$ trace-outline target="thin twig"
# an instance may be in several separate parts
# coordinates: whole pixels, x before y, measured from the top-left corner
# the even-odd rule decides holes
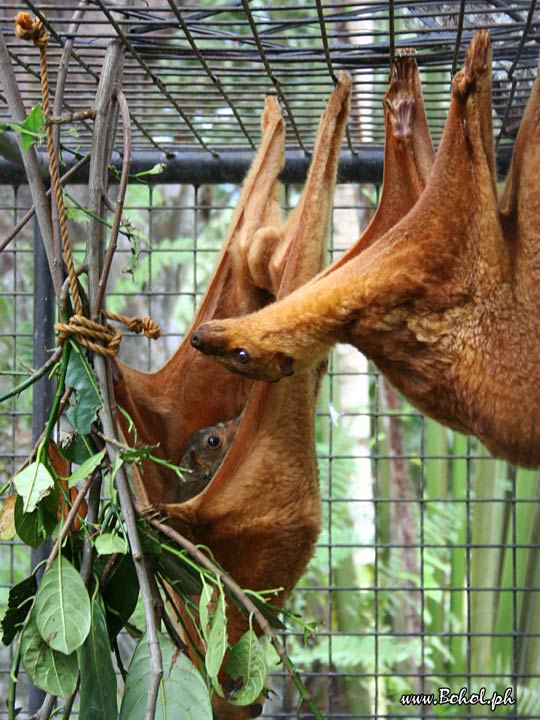
[[[90,118],[94,118],[95,112],[93,108],[73,113],[69,113],[62,115],[53,115],[47,118],[47,122],[52,125],[56,125],[67,124],[80,121],[84,119]]]
[[[33,372],[22,382],[5,393],[0,396],[0,403],[13,396],[18,395],[37,381],[47,373],[58,361],[62,353],[62,348],[58,347],[47,361],[38,369]]]
[[[50,567],[56,558],[63,541],[67,535],[90,486],[94,479],[94,473],[92,473],[85,481],[79,490],[73,502],[70,510],[65,520],[58,537],[48,558],[45,567],[45,571]]]

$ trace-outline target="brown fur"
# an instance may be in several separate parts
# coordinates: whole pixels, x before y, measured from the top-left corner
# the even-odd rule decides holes
[[[454,77],[449,115],[430,179],[418,202],[399,224],[351,260],[333,267],[285,300],[247,318],[219,323],[224,329],[212,336],[212,323],[196,331],[205,337],[205,350],[230,367],[230,348],[244,348],[251,356],[250,376],[276,380],[275,355],[279,353],[281,365],[287,357],[288,372],[305,370],[336,342],[349,342],[370,357],[404,395],[423,412],[459,431],[476,434],[495,455],[526,466],[540,465],[540,424],[536,419],[540,396],[539,336],[540,316],[536,304],[540,288],[540,221],[537,171],[539,156],[539,92],[537,79],[516,144],[513,166],[498,210],[491,116],[491,50],[487,31],[476,32],[462,70]]]
[[[193,350],[188,340],[158,373],[144,374],[119,365],[116,380],[117,399],[135,419],[139,440],[160,442],[161,451],[170,459],[181,459],[188,437],[201,428],[242,414],[228,453],[205,489],[185,503],[173,501],[178,481],[147,464],[140,479],[140,492],[148,503],[164,512],[170,525],[211,550],[217,560],[241,586],[258,590],[276,588],[278,594],[271,600],[279,606],[296,583],[311,556],[319,530],[320,512],[314,434],[316,392],[321,374],[321,365],[278,386],[254,383],[238,376],[238,381]],[[282,297],[315,275],[321,268],[331,209],[340,147],[347,119],[351,78],[343,73],[322,118],[306,187],[298,205],[283,225],[278,211],[275,181],[283,156],[283,128],[276,100],[268,100],[273,115],[264,122],[263,145],[243,189],[224,251],[195,322],[248,312],[276,297]],[[213,704],[219,720],[236,720],[254,715],[263,699],[250,708],[236,708],[215,696]],[[234,643],[248,627],[247,621],[232,604],[227,610],[229,639]]]

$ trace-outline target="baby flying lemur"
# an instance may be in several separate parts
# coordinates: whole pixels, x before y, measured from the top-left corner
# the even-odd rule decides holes
[[[178,490],[177,503],[187,500],[201,492],[211,480],[226,454],[235,435],[240,419],[240,415],[236,418],[226,421],[198,430],[189,437],[179,465],[185,472],[185,478],[181,483]]]

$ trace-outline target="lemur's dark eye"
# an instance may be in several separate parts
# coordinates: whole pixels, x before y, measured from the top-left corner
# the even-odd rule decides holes
[[[209,447],[213,449],[217,449],[220,445],[221,443],[221,439],[219,436],[215,435],[210,435],[207,440],[207,443]]]
[[[245,364],[249,362],[250,360],[250,356],[248,352],[244,349],[239,349],[235,351],[236,360],[241,364]]]

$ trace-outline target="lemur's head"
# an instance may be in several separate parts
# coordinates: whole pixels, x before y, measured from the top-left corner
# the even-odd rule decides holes
[[[294,373],[294,359],[279,351],[267,351],[260,345],[249,339],[249,331],[244,334],[242,324],[243,318],[234,319],[220,320],[207,322],[198,327],[191,337],[191,345],[201,352],[217,361],[231,371],[255,379],[270,382],[276,382]]]

